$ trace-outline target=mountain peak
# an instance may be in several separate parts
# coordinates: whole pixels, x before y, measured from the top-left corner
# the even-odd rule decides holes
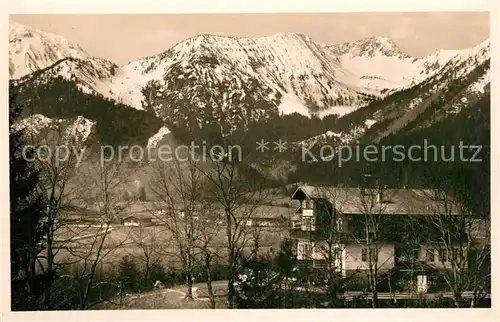
[[[15,39],[30,38],[41,38],[46,41],[49,41],[53,43],[58,43],[63,44],[67,46],[72,49],[76,50],[87,56],[86,51],[77,44],[58,34],[53,33],[45,31],[13,21],[9,21],[9,38],[10,42],[17,40]]]
[[[280,32],[272,35],[269,37],[276,38],[281,38],[288,39],[294,38],[305,39],[309,39],[309,37],[302,33],[296,32]]]
[[[85,59],[90,55],[78,45],[59,35],[43,31],[14,21],[10,21],[9,28],[9,69],[10,77],[15,79],[20,78],[37,70],[45,68],[64,58],[71,57]]]
[[[386,36],[369,36],[371,37],[366,37],[353,42],[347,42],[337,45],[331,47],[334,51],[341,55],[349,54],[352,56],[361,56],[372,57],[378,54],[386,56],[395,56],[403,58],[408,58],[409,56],[401,51],[397,44],[390,38]]]
[[[178,43],[177,45],[182,44],[189,44],[189,45],[205,43],[213,43],[222,42],[226,43],[231,42],[242,43],[246,43],[250,42],[254,43],[264,39],[283,40],[285,41],[290,40],[295,40],[300,39],[311,40],[311,38],[304,34],[296,32],[279,32],[268,36],[258,37],[237,37],[225,35],[217,34],[208,34],[210,33],[199,34],[191,37]]]
[[[480,43],[474,47],[473,48],[483,49],[485,48],[489,48],[491,46],[491,42],[490,37],[485,38],[481,43]]]
[[[357,41],[357,43],[368,44],[370,44],[374,46],[383,47],[397,47],[397,44],[390,38],[386,36],[373,36],[369,37],[364,37]]]

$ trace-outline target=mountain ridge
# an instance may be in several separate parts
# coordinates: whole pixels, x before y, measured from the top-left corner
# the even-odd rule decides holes
[[[161,140],[161,136],[175,129],[200,134],[216,131],[223,135],[230,135],[236,130],[245,130],[250,123],[274,119],[283,115],[297,113],[307,117],[316,116],[324,118],[330,114],[338,114],[342,123],[346,122],[345,129],[338,130],[332,126],[325,135],[320,132],[311,133],[312,137],[334,137],[345,142],[360,136],[372,127],[377,128],[387,125],[391,118],[395,123],[401,113],[406,113],[442,91],[448,84],[468,75],[489,56],[489,37],[474,47],[462,50],[439,50],[419,59],[403,53],[394,41],[384,36],[365,37],[357,41],[331,45],[320,44],[302,33],[282,32],[264,37],[235,37],[205,34],[197,35],[184,40],[158,54],[145,57],[120,66],[108,60],[90,56],[78,46],[73,44],[59,55],[40,55],[55,59],[65,54],[70,55],[46,66],[50,60],[43,59],[42,63],[28,66],[45,66],[11,82],[25,87],[48,88],[62,79],[74,84],[78,90],[92,96],[99,96],[111,105],[132,107],[154,115],[162,120],[162,126],[153,121],[156,134],[149,138],[152,144]],[[28,27],[24,33],[21,25],[16,23],[13,48],[27,48],[29,57],[33,36],[44,32]],[[489,71],[476,77],[478,83],[489,83]],[[17,45],[28,32],[28,46]],[[54,38],[61,43],[56,48],[70,42],[59,36]],[[404,100],[390,98],[401,94],[410,95]],[[361,123],[351,122],[358,114],[363,116]],[[455,75],[454,70],[461,71],[465,75]],[[9,60],[20,58],[19,52]],[[475,85],[471,81],[469,85],[472,89]],[[346,130],[350,123],[354,127]],[[49,36],[42,34],[42,40]]]
[[[189,55],[200,54],[194,48],[224,56],[234,64],[250,72],[251,66],[260,67],[261,71],[251,71],[261,81],[280,91],[283,96],[290,99],[294,108],[282,108],[283,113],[294,111],[306,115],[337,106],[346,106],[345,113],[369,102],[371,95],[379,97],[409,85],[410,80],[400,77],[396,80],[392,79],[388,80],[380,73],[361,73],[351,66],[342,66],[342,57],[332,55],[335,46],[352,47],[361,42],[385,42],[396,48],[396,43],[386,37],[368,37],[355,42],[332,45],[323,45],[314,41],[304,34],[292,32],[283,32],[263,37],[235,37],[205,34],[196,35],[180,42],[159,54],[147,56],[120,66],[111,63],[117,75],[95,78],[94,83],[100,84],[93,90],[106,97],[141,110],[147,98],[142,93],[149,82],[159,82],[168,70],[170,62],[166,58],[174,52],[178,55],[175,60],[189,59]],[[82,51],[87,56],[83,57],[81,51],[76,54],[77,58],[90,61],[95,69],[105,69],[94,58]],[[298,53],[299,59],[288,53],[279,53],[275,43],[282,44],[286,52],[290,47]],[[270,59],[275,59],[273,65],[281,65],[270,69],[261,67]],[[443,63],[436,60],[426,65],[434,65],[436,72]],[[331,102],[331,98],[345,98],[346,104],[336,101]],[[421,69],[430,67],[423,65],[411,72],[415,74]],[[256,53],[256,48],[268,50],[263,54]],[[373,84],[378,78],[384,85],[377,86]],[[329,53],[324,51],[325,46],[331,49]],[[273,50],[269,50],[269,44],[273,44]],[[396,84],[404,79],[405,84]],[[15,23],[18,30],[22,25]],[[409,55],[401,53],[408,60]],[[227,53],[228,47],[232,55]],[[294,80],[286,79],[293,76]]]

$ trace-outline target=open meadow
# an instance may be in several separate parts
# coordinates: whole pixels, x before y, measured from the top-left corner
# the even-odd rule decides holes
[[[125,255],[134,260],[140,265],[146,257],[157,258],[165,267],[174,268],[179,268],[178,246],[171,232],[165,227],[160,225],[141,227],[114,225],[108,227],[77,225],[67,225],[58,230],[55,247],[57,254],[56,258],[58,263],[74,263],[83,257],[92,258],[98,250],[105,232],[106,236],[103,242],[101,252],[107,255],[102,260],[102,267],[109,265],[113,268]],[[258,236],[258,241],[259,252],[264,253],[272,252],[278,249],[280,242],[288,233],[286,227],[259,227],[257,236],[250,233],[246,236],[247,241],[245,250],[250,251],[255,247],[254,238]],[[210,249],[222,260],[226,257],[227,240],[225,234],[225,228],[222,224],[209,245]],[[248,229],[256,229],[252,227]]]

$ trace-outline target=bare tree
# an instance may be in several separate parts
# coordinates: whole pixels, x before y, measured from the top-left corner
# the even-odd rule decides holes
[[[107,299],[106,298],[92,299],[92,292],[99,286],[96,282],[96,276],[100,268],[107,264],[105,260],[115,252],[130,242],[130,228],[117,228],[112,225],[118,222],[118,217],[129,205],[130,201],[124,203],[120,189],[122,186],[130,183],[130,179],[134,166],[126,161],[100,163],[100,160],[92,160],[85,172],[87,180],[86,186],[88,191],[85,197],[87,204],[93,211],[93,215],[90,219],[90,225],[83,229],[87,234],[71,239],[71,243],[65,249],[74,260],[78,268],[75,278],[78,285],[79,305],[80,309],[87,309]]]
[[[49,308],[56,304],[51,301],[52,295],[52,282],[56,275],[56,270],[65,264],[57,261],[58,254],[65,247],[67,240],[59,238],[61,230],[65,230],[68,218],[77,211],[75,205],[81,202],[81,197],[85,187],[78,182],[76,172],[79,165],[86,158],[84,143],[76,137],[61,124],[52,124],[45,128],[37,128],[37,125],[32,123],[37,116],[32,116],[25,121],[31,124],[31,132],[26,133],[28,141],[33,145],[39,147],[33,160],[40,171],[38,186],[38,194],[46,205],[42,217],[43,225],[42,250],[38,255],[38,269],[42,271],[44,275],[54,277],[46,280],[46,284],[44,288],[44,307]]]
[[[266,196],[263,181],[255,175],[251,168],[246,164],[224,159],[210,163],[210,167],[206,168],[198,167],[208,182],[208,190],[213,201],[221,210],[225,224],[225,233],[227,240],[228,263],[230,268],[230,274],[228,282],[228,307],[233,309],[235,302],[235,283],[237,282],[238,266],[239,257],[244,249],[248,244],[250,235],[247,222],[251,221],[255,212],[269,196]]]
[[[221,239],[221,235],[222,231],[218,222],[217,223],[218,218],[213,216],[207,216],[203,218],[203,229],[200,229],[199,234],[199,239],[196,244],[197,254],[199,254],[201,259],[201,267],[204,268],[207,280],[206,281],[207,288],[210,304],[210,308],[214,309],[216,308],[216,304],[215,300],[216,292],[213,287],[212,282],[212,268],[215,260],[219,258],[217,243],[217,241]],[[205,213],[209,211],[206,208]]]
[[[170,162],[163,162],[155,165],[155,170],[154,177],[151,182],[151,189],[158,199],[153,215],[163,224],[171,238],[164,252],[169,255],[177,258],[182,265],[186,278],[187,291],[186,298],[193,299],[192,289],[193,281],[193,276],[196,265],[195,252],[196,244],[200,237],[200,231],[203,227],[201,214],[202,216],[208,204],[204,201],[203,190],[203,176],[198,167],[194,165],[192,159],[182,163],[179,159],[175,159]]]
[[[248,228],[249,241],[250,251],[250,256],[256,259],[259,257],[260,251],[263,246],[262,244],[262,240],[264,236],[264,229],[257,224],[259,223],[250,222],[246,223],[249,227]]]
[[[139,253],[135,252],[131,252],[131,256],[139,260],[143,265],[144,274],[143,278],[146,283],[149,280],[152,267],[160,263],[160,255],[158,249],[161,245],[161,240],[162,240],[154,226],[152,229],[143,229],[133,230],[130,236],[133,244],[139,249]]]
[[[353,226],[349,235],[350,239],[358,243],[361,247],[361,262],[366,266],[363,270],[366,274],[368,285],[368,290],[371,296],[371,303],[374,308],[378,306],[378,284],[381,274],[381,270],[386,271],[388,262],[394,258],[394,256],[383,251],[383,247],[386,242],[384,232],[389,216],[385,215],[387,205],[389,204],[385,202],[385,189],[378,185],[378,183],[373,183],[369,174],[364,176],[365,181],[359,188],[355,188],[352,193],[350,202],[357,214],[352,222]]]
[[[426,190],[426,196],[430,201],[429,212],[426,217],[428,226],[425,243],[421,245],[430,256],[425,259],[425,264],[430,268],[434,269],[444,281],[453,294],[453,300],[456,307],[464,306],[464,293],[469,291],[471,299],[470,306],[474,308],[479,298],[484,297],[491,274],[488,270],[490,254],[491,236],[489,215],[481,216],[477,213],[477,209],[472,208],[465,201],[468,197],[459,193],[450,193],[440,189]]]
[[[313,248],[324,261],[326,265],[324,270],[325,276],[324,286],[327,292],[331,297],[331,305],[337,306],[338,297],[343,291],[344,275],[343,277],[344,266],[342,253],[344,252],[347,244],[346,235],[344,228],[344,220],[342,212],[349,202],[349,198],[348,190],[342,187],[336,186],[323,186],[318,188],[323,198],[316,201],[316,210],[318,221],[316,225],[316,241]]]

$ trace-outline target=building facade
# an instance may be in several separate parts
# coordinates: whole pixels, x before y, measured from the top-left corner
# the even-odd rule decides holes
[[[299,186],[291,197],[297,204],[290,228],[290,237],[294,242],[296,255],[301,265],[319,269],[327,267],[334,269],[346,277],[352,274],[385,274],[402,276],[406,273],[412,276],[411,281],[420,281],[420,289],[427,291],[430,278],[428,271],[434,269],[456,269],[459,258],[466,260],[470,256],[459,238],[468,238],[466,234],[453,234],[458,240],[442,244],[440,236],[444,226],[455,227],[455,218],[459,218],[459,207],[447,197],[434,190],[398,189],[375,189]]]

